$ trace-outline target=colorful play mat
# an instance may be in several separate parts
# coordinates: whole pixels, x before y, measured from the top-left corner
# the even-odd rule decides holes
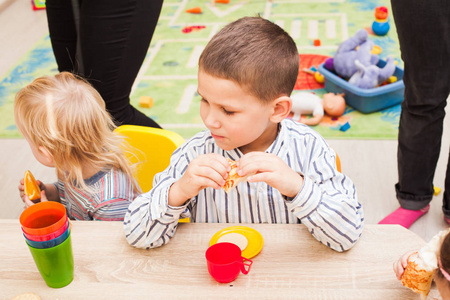
[[[369,29],[375,19],[374,15],[375,7],[383,5],[389,9],[390,30],[386,36],[369,35],[369,39],[382,48],[380,58],[385,59],[387,55],[393,55],[402,67],[395,26],[391,14],[389,0],[266,0],[231,0],[227,3],[212,4],[211,0],[165,0],[160,18],[147,55],[135,83],[131,97],[132,104],[154,119],[164,128],[177,132],[187,139],[204,128],[199,112],[200,96],[196,93],[197,85],[197,65],[199,56],[207,43],[224,25],[241,17],[259,15],[274,22],[289,32],[297,44],[301,59],[301,69],[316,67],[328,57],[333,56],[339,44],[355,33],[358,29],[365,28]],[[38,76],[55,74],[57,70],[49,38],[45,35],[0,81],[0,138],[21,137],[14,123],[13,110],[14,95],[18,90]],[[378,112],[363,115],[348,105],[344,115],[337,119],[326,117],[314,128],[326,138],[375,139],[397,139],[400,104]],[[313,92],[320,96],[327,92],[322,84],[318,84],[311,75],[300,71],[295,92],[300,90]],[[141,96],[153,97],[153,107],[143,108],[138,105]],[[202,13],[197,14],[187,13],[186,10],[200,6]],[[350,126],[346,131],[339,130],[347,121]]]

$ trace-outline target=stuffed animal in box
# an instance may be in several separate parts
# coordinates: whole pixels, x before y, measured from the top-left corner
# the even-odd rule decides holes
[[[376,65],[379,59],[377,55],[371,54],[371,51],[374,45],[372,41],[368,40],[368,34],[366,30],[360,28],[355,35],[340,44],[333,58],[333,67],[337,74],[346,79],[350,78],[357,70],[355,62],[357,60],[364,66]]]
[[[373,88],[386,81],[389,77],[393,75],[396,67],[395,62],[392,56],[389,56],[386,60],[386,65],[382,68],[375,65],[365,66],[356,59],[355,63],[357,67],[357,72],[349,79],[349,83],[361,88],[368,89]]]

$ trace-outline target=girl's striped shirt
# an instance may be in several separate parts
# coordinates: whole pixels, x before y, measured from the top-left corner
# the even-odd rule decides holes
[[[85,183],[95,192],[91,193],[82,190],[74,184],[65,182],[59,180],[55,185],[58,190],[62,204],[66,206],[67,213],[69,218],[77,220],[92,220],[115,221],[122,221],[130,204],[137,195],[134,191],[132,182],[128,176],[120,170],[111,169],[104,171],[100,171],[90,178],[85,180]]]

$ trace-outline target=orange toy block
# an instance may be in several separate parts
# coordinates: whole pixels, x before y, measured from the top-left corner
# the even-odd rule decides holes
[[[144,108],[151,108],[153,105],[153,98],[148,96],[141,96],[139,101],[139,105]]]
[[[314,46],[321,46],[321,40],[319,39],[315,39],[314,42]]]
[[[215,3],[220,3],[227,4],[231,1],[229,0],[215,0]]]
[[[196,7],[192,8],[186,10],[187,13],[198,14],[202,13],[202,11],[201,7]]]

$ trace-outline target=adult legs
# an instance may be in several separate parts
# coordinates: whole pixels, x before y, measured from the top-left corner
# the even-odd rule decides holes
[[[449,42],[450,30],[449,26],[450,4],[445,0],[422,1],[418,0],[391,0],[392,8],[399,39],[402,56],[405,65],[404,69],[405,97],[403,102],[399,128],[398,147],[398,161],[399,181],[396,185],[397,198],[403,210],[402,214],[386,217],[398,217],[408,210],[417,211],[426,209],[433,196],[433,179],[440,150],[445,112],[446,100],[449,94],[450,81],[449,76],[450,71],[449,66],[450,49]],[[409,227],[421,214],[414,213],[408,223]],[[446,190],[450,191],[450,182],[447,183]],[[379,223],[396,223],[383,220]]]
[[[449,156],[446,174],[445,183],[445,190],[443,198],[443,209],[444,215],[446,219],[447,223],[449,223],[450,225],[450,156]]]
[[[57,64],[60,72],[66,71],[73,72],[77,72],[78,66],[77,61],[75,57],[77,44],[77,33],[73,14],[72,5],[70,0],[46,0],[46,11],[52,47]]]
[[[117,124],[130,124],[154,127],[160,127],[158,124],[131,106],[129,96],[133,84],[147,52],[161,9],[163,0],[96,0],[94,1],[82,1],[80,9],[80,37],[85,76],[89,81],[99,92],[105,101],[107,110],[111,113]]]

